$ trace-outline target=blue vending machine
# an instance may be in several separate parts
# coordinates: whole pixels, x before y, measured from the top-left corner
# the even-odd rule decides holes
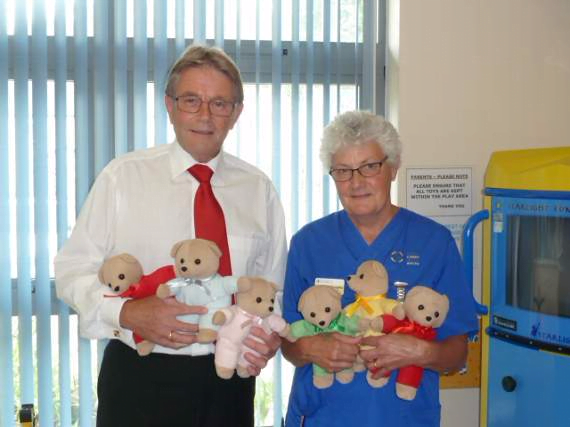
[[[483,222],[483,302],[488,308],[488,315],[483,316],[481,398],[481,427],[570,427],[570,147],[496,152],[492,155],[485,175],[484,210],[475,215],[470,222]]]

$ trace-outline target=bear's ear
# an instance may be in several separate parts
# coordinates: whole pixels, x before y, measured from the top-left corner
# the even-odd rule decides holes
[[[437,326],[439,327],[444,322],[449,311],[449,307],[450,303],[449,302],[449,298],[445,295],[442,294],[440,297],[441,313],[442,311],[440,318],[438,319]]]
[[[439,317],[433,322],[432,327],[436,328],[440,327],[444,322],[447,316],[449,308],[449,301],[446,295],[441,295],[441,299],[440,297],[437,305],[436,303],[436,306],[439,310]]]
[[[427,286],[420,285],[416,285],[406,293],[406,298],[412,298],[417,294],[426,293],[430,293],[431,289],[426,287]]]
[[[310,297],[311,292],[309,290],[313,288],[308,288],[301,296],[298,303],[298,311],[302,313],[304,309],[306,304],[308,304]]]
[[[376,261],[371,261],[371,266],[373,271],[375,275],[386,277],[387,277],[387,273],[385,268],[380,262]]]
[[[170,252],[170,256],[173,258],[175,258],[177,252],[184,243],[186,241],[179,241],[173,245]]]
[[[332,298],[340,302],[341,298],[341,294],[337,290],[332,287],[328,286],[323,286],[324,289],[326,289],[326,293]]]
[[[222,253],[218,246],[215,242],[209,240],[205,240],[212,251],[219,259],[221,257]]]
[[[106,264],[106,262],[104,262],[100,268],[98,272],[98,277],[99,281],[103,284],[105,284],[104,273],[105,268]]]
[[[441,296],[442,298],[442,304],[444,308],[448,311],[449,309],[449,298],[447,296],[442,294]]]
[[[126,253],[121,253],[123,254],[118,255],[118,258],[127,263],[132,264],[137,264],[138,262],[138,261],[135,257],[130,254]]]

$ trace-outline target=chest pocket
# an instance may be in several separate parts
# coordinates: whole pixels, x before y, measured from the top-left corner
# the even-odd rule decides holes
[[[253,276],[262,274],[267,263],[268,251],[268,239],[261,233],[253,233],[249,235],[229,235],[229,243],[231,255],[232,275],[237,276],[248,275]]]

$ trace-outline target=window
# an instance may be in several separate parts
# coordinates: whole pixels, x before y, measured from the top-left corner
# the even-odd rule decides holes
[[[242,116],[225,143],[225,149],[260,167],[274,180],[285,207],[289,236],[307,222],[339,208],[332,183],[322,172],[318,154],[321,130],[338,112],[358,108],[382,110],[383,78],[383,39],[377,37],[383,2],[368,0],[215,0],[133,0],[109,2],[90,0],[3,0],[0,15],[0,345],[15,351],[0,353],[0,425],[14,424],[14,408],[33,402],[45,425],[94,425],[96,371],[105,343],[78,338],[76,316],[53,295],[53,257],[73,227],[75,218],[97,173],[116,155],[174,139],[163,104],[164,79],[171,62],[192,41],[216,44],[229,53],[240,66],[245,84],[245,107]],[[278,357],[259,379],[255,415],[258,425],[278,425],[285,410],[292,368]]]

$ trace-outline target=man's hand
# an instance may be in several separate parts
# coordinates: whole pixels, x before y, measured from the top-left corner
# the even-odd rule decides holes
[[[277,333],[275,332],[268,334],[261,328],[257,326],[252,326],[251,333],[256,339],[249,337],[244,340],[244,345],[259,353],[259,356],[251,352],[246,352],[243,357],[252,365],[248,367],[249,373],[254,376],[259,375],[261,371],[267,364],[270,359],[274,356],[281,345],[281,339]]]
[[[198,325],[179,321],[176,316],[191,314],[207,314],[207,308],[202,306],[190,306],[180,302],[173,298],[160,299],[154,295],[146,298],[130,300],[123,304],[120,315],[120,323],[122,327],[131,330],[147,340],[165,347],[177,349],[196,343],[196,334],[198,330]]]

